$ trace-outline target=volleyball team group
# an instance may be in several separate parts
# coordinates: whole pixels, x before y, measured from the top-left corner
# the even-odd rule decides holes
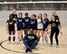
[[[28,16],[30,15],[26,12],[25,14],[24,12],[25,17],[23,17],[23,14],[24,13],[20,12],[17,14],[16,15],[16,11],[14,8],[12,11],[13,13],[9,15],[9,18],[6,23],[6,28],[7,26],[9,36],[8,37],[9,42],[10,44],[12,39],[14,44],[16,40],[15,31],[17,30],[14,28],[17,28],[18,38],[18,44],[23,43],[24,44],[26,48],[25,52],[27,53],[28,52],[32,52],[32,48],[33,49],[38,45],[39,41],[42,45],[48,46],[48,38],[51,38],[50,39],[50,47],[54,46],[53,45],[53,37],[55,33],[56,47],[57,49],[59,46],[59,42],[58,37],[59,33],[62,33],[61,30],[62,29],[61,24],[59,18],[59,17],[56,13],[56,11],[53,11],[49,21],[47,13],[42,13],[44,14],[38,13],[40,15],[36,16],[36,14],[31,14],[31,17]],[[40,37],[42,41],[40,42]],[[49,37],[48,36],[49,34]]]

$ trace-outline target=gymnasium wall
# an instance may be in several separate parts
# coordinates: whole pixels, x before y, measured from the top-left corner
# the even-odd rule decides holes
[[[33,14],[39,15],[37,14],[41,13],[47,13],[48,15],[49,20],[51,15],[52,15],[52,11],[46,10],[48,11],[40,10],[33,10],[29,11],[31,10],[27,11],[26,10],[24,11],[16,11],[18,12],[16,13],[21,12],[23,13],[23,17],[25,12],[28,12],[30,17],[32,13]],[[63,26],[67,26],[67,11],[57,11],[57,15],[58,15]],[[5,23],[8,18],[9,14],[13,13],[10,11],[0,11],[0,25],[6,24]]]

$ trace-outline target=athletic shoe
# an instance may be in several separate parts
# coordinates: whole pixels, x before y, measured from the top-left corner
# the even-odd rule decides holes
[[[49,43],[45,42],[45,46],[48,46],[48,44]]]
[[[32,53],[32,50],[26,49],[26,54],[28,52]]]
[[[14,42],[13,40],[12,44],[16,44],[15,40]]]
[[[52,44],[50,44],[50,47],[52,47]]]
[[[56,48],[60,47],[58,46],[60,45],[56,45]]]
[[[45,45],[46,46],[48,46],[47,42]]]
[[[19,40],[17,44],[20,44],[20,42]]]
[[[11,41],[9,41],[8,44],[11,44]]]
[[[18,41],[18,44],[22,44],[24,42],[22,41]]]
[[[38,45],[42,45],[42,43],[40,42],[38,42]]]
[[[40,44],[43,45],[43,43]]]
[[[41,45],[45,45],[45,43],[41,42]]]
[[[26,49],[26,51],[25,49],[26,53],[30,50]]]
[[[24,41],[20,41],[20,44],[24,43],[22,42]]]

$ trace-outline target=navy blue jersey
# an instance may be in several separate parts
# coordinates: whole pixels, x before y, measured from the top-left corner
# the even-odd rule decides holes
[[[34,42],[38,40],[38,37],[36,35],[32,34],[27,34],[26,36],[25,34],[24,40],[27,41],[28,44],[30,45],[34,43]]]
[[[44,19],[43,20],[43,29],[46,29],[49,24],[49,20],[50,19],[46,18]]]
[[[17,21],[17,29],[23,29],[23,18],[18,17],[16,23]]]
[[[15,26],[15,22],[16,24],[15,20],[7,20],[6,24],[7,22],[8,24],[8,29],[10,30],[14,30]]]
[[[35,20],[31,19],[30,22],[30,29],[36,30],[37,28],[37,19],[33,19]]]
[[[24,25],[24,29],[25,29],[29,28],[30,20],[32,18],[28,17],[26,17],[23,19]]]

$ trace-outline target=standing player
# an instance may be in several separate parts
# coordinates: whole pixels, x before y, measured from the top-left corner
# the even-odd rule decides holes
[[[17,10],[13,9],[12,10],[13,13],[9,15],[12,15],[13,18],[11,19],[15,20],[17,17],[16,11]]]
[[[23,22],[24,20],[24,33],[27,34],[28,34],[29,29],[30,19],[32,18],[28,17],[28,13],[25,13],[25,16]]]
[[[18,36],[18,43],[20,43],[22,41],[23,37],[23,19],[22,15],[23,15],[20,11],[18,15],[19,17],[17,19],[17,24]]]
[[[48,32],[47,28],[49,24],[49,19],[47,18],[47,14],[45,12],[43,15],[43,34],[42,41],[43,45],[45,40],[45,46],[47,46],[48,41],[48,37],[47,36]]]
[[[60,21],[59,17],[56,12],[56,11],[55,9],[52,13],[52,14],[55,18],[56,22],[59,22],[60,23]],[[58,26],[62,29],[61,23],[60,25]],[[60,33],[62,36],[62,31]]]
[[[11,42],[11,37],[13,34],[13,44],[15,41],[15,22],[16,24],[15,20],[11,19],[14,17],[11,15],[10,14],[8,21],[7,19],[7,25],[6,23],[8,30],[9,36],[8,39],[10,44]]]
[[[30,21],[30,29],[32,29],[34,34],[37,34],[37,21],[35,13],[34,15],[33,13],[31,17],[32,19]]]
[[[51,42],[50,47],[52,47],[53,43],[53,37],[55,33],[56,46],[57,49],[59,46],[58,42],[58,38],[59,32],[61,28],[60,26],[60,22],[58,22],[60,21],[56,22],[55,17],[53,14],[51,17],[51,22],[50,20],[49,26],[51,29],[50,42]]]
[[[41,35],[42,36],[43,25],[42,18],[42,14],[40,14],[38,15],[37,24],[37,33],[39,37],[39,42],[40,40]]]
[[[54,15],[56,22],[59,22],[60,24],[59,16],[57,15],[55,9],[52,13],[52,15]]]

